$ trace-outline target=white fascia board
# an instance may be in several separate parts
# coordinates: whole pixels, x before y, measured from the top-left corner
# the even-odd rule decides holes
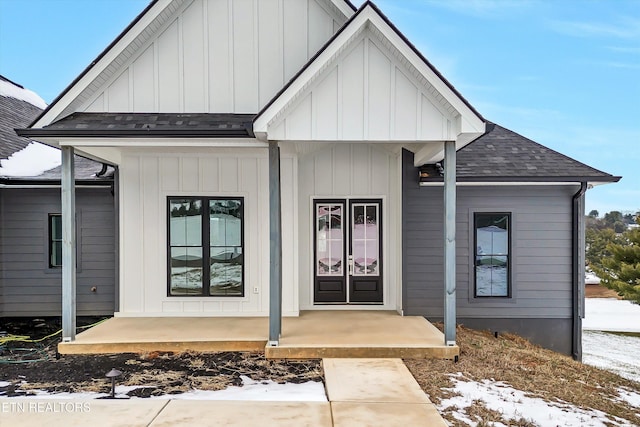
[[[95,78],[99,76],[114,60],[123,51],[128,47],[131,43],[173,0],[159,0],[118,42],[94,65],[87,72],[74,86],[70,88],[66,94],[53,105],[50,108],[31,128],[41,128],[50,124],[93,82]]]
[[[580,185],[580,182],[545,182],[537,181],[533,182],[529,181],[514,181],[510,182],[456,182],[456,185],[462,187],[464,186],[469,187],[494,186],[573,186]],[[422,182],[418,185],[422,187],[443,187],[443,182]]]
[[[226,139],[220,138],[150,138],[97,138],[67,139],[59,141],[60,146],[89,147],[109,147],[132,148],[161,147],[222,147],[245,148],[268,148],[268,143],[252,138],[230,138]]]

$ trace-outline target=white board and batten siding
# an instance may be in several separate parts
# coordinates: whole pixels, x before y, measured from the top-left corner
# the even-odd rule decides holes
[[[129,152],[124,154],[121,172],[121,278],[120,309],[119,316],[199,316],[224,316],[228,315],[267,316],[269,307],[269,206],[267,150],[243,149],[217,149],[206,153],[201,151],[182,154]],[[245,254],[244,297],[167,297],[167,196],[244,196],[244,248]],[[282,181],[283,224],[296,224],[295,201],[295,187],[296,165],[292,157],[283,156],[281,167]],[[297,262],[284,262],[283,267],[283,315],[298,315]],[[283,259],[295,260],[297,256],[294,246],[296,228],[287,225],[283,229]]]
[[[457,122],[459,114],[435,89],[419,76],[377,32],[368,29],[362,31],[349,45],[298,94],[269,125],[270,138],[278,140],[305,141],[309,140],[322,141],[438,141],[455,139]]]
[[[399,169],[398,156],[381,145],[350,143],[340,143],[332,144],[307,144],[312,147],[298,158],[298,191],[299,233],[298,231],[300,309],[353,309],[353,306],[313,306],[313,214],[312,205],[314,199],[331,198],[345,198],[356,199],[361,198],[382,199],[383,207],[383,272],[384,306],[358,306],[358,309],[368,308],[377,309],[396,310],[397,292],[400,285],[400,212]]]
[[[135,43],[128,47],[132,50],[128,59],[87,99],[78,111],[95,112],[243,113],[257,113],[331,37],[346,20],[330,0],[192,0],[184,3],[173,16],[161,25],[154,36],[139,44]]]

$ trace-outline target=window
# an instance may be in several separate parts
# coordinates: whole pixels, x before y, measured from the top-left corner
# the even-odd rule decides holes
[[[62,267],[62,231],[61,214],[49,214],[49,268]]]
[[[168,283],[170,296],[244,296],[243,223],[244,198],[168,197]]]
[[[475,213],[474,218],[475,242],[475,297],[511,297],[510,282],[510,253],[511,213]]]

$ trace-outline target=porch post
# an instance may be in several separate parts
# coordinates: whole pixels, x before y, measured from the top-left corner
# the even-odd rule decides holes
[[[444,273],[445,302],[444,309],[444,325],[445,345],[451,346],[455,345],[456,339],[456,243],[455,239],[456,233],[456,150],[455,141],[445,141],[444,174],[444,222],[445,226],[444,235],[445,239],[444,246],[444,261],[445,265]]]
[[[270,212],[269,216],[270,224],[270,300],[269,323],[269,346],[277,346],[281,335],[282,297],[282,248],[281,225],[281,192],[280,169],[280,150],[277,141],[269,141],[269,198]]]
[[[76,222],[74,164],[74,151],[73,147],[64,146],[60,148],[62,153],[61,204],[62,243],[62,342],[75,341],[76,321]]]

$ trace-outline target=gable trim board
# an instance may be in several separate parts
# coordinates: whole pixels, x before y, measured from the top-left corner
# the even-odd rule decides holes
[[[260,140],[296,140],[281,132],[274,136],[274,125],[282,121],[280,117],[290,111],[291,107],[314,82],[325,76],[332,63],[352,44],[356,41],[362,32],[374,30],[389,43],[388,49],[395,49],[423,81],[422,87],[432,87],[440,101],[451,105],[456,114],[457,120],[455,133],[439,138],[433,142],[448,140],[456,140],[458,149],[485,133],[485,121],[480,115],[457,91],[417,50],[381,12],[372,2],[366,2],[342,29],[333,36],[327,43],[300,71],[258,114],[254,120],[254,132]],[[368,135],[366,129],[364,135],[360,139],[366,141],[379,140],[408,142],[415,141],[428,142],[419,138],[395,138],[391,136]],[[443,151],[439,145],[429,149],[430,156],[424,156],[424,161],[442,158]],[[365,98],[368,88],[364,88]],[[332,140],[342,140],[339,137]]]
[[[569,211],[575,185],[585,182],[611,182],[619,179],[552,152],[545,154],[556,164],[570,162],[569,173],[528,163],[521,152],[540,148],[486,121],[369,0],[355,14],[349,1],[308,0],[324,10],[343,11],[345,24],[340,26],[315,25],[316,34],[306,33],[303,67],[285,84],[276,73],[273,85],[281,89],[256,113],[234,114],[235,103],[219,115],[204,110],[184,114],[184,99],[176,101],[169,113],[138,112],[130,99],[122,112],[78,112],[92,100],[81,95],[107,67],[113,67],[111,80],[96,84],[94,94],[107,89],[117,76],[139,59],[153,41],[141,42],[123,62],[116,59],[157,16],[173,6],[163,20],[173,22],[192,5],[204,0],[156,0],[94,64],[95,69],[77,80],[31,128],[21,132],[57,145],[71,147],[118,165],[119,309],[118,316],[266,316],[273,305],[282,302],[276,316],[296,316],[303,309],[383,309],[432,317],[442,316],[443,285],[444,207],[441,195],[444,183],[438,174],[422,177],[423,167],[436,171],[445,143],[457,158],[457,180],[458,214],[449,229],[457,228],[458,286],[463,288],[475,261],[470,255],[470,209],[485,210],[497,205],[506,212],[513,212],[517,240],[530,241],[530,248],[514,246],[515,297],[507,303],[485,300],[460,305],[460,318],[517,321],[530,315],[519,311],[549,304],[532,319],[571,319],[570,278],[565,271],[576,263],[571,261]],[[167,247],[167,197],[243,197],[245,288],[243,297],[170,297],[166,295]],[[325,307],[314,300],[313,279],[318,270],[311,254],[317,243],[313,199],[381,201],[382,247],[383,305]],[[280,284],[268,282],[273,258],[280,255],[270,247],[269,196],[277,194],[281,207],[282,294],[270,298],[269,291]],[[549,297],[536,290],[530,257],[548,262],[551,278],[558,287]],[[290,0],[255,1],[242,4],[253,5],[253,20],[261,10],[271,16]],[[343,124],[356,112],[343,101],[348,97],[360,106],[362,132],[345,132]],[[280,180],[269,185],[269,173],[276,162],[269,162],[268,147],[278,148]],[[261,71],[230,68],[231,78],[237,84],[254,79]],[[284,56],[301,54],[293,48],[292,55],[275,35],[262,43],[275,43],[265,51]],[[540,205],[546,206],[560,218],[548,226],[536,220]],[[502,147],[523,148],[494,156],[487,139]],[[259,37],[254,34],[243,40],[253,53]],[[378,116],[364,116],[372,104],[384,107]],[[331,133],[313,114],[330,116]],[[310,38],[325,43],[315,52],[308,52]],[[481,153],[486,164],[475,164],[467,159]],[[250,84],[243,90],[263,96],[260,88]],[[309,22],[312,7],[305,7],[301,22]],[[207,0],[208,4],[230,5],[233,0]],[[376,79],[385,82],[385,93],[377,93]],[[346,94],[353,82],[360,90],[353,96]],[[458,304],[469,296],[463,290],[457,294]],[[176,67],[155,61],[153,73],[161,67]],[[540,254],[545,250],[558,256],[553,260]],[[385,126],[365,128],[365,120]],[[149,30],[149,41],[162,36]],[[180,122],[181,118],[194,119],[190,125]],[[226,38],[221,49],[230,49]],[[197,72],[207,74],[207,65]],[[270,338],[277,342],[277,330]]]

